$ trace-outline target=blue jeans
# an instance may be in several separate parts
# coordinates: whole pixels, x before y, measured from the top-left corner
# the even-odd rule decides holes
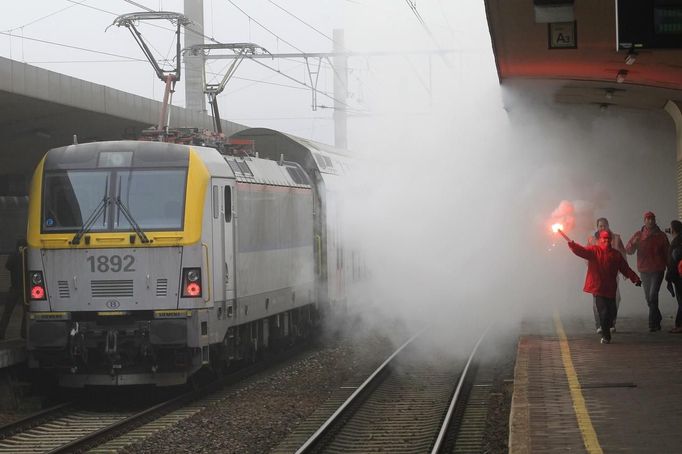
[[[682,327],[682,277],[681,277],[674,280],[673,283],[674,284],[676,300],[678,305],[675,321],[675,327],[677,328]]]
[[[649,308],[649,329],[660,329],[662,317],[659,307],[658,298],[659,292],[663,279],[664,271],[657,272],[641,272],[642,288],[643,286],[646,301]]]

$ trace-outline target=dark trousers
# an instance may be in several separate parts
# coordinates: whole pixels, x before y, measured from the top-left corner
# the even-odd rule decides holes
[[[682,277],[681,277],[674,280],[673,283],[675,290],[675,294],[678,306],[675,321],[675,327],[677,328],[682,327]]]
[[[609,298],[602,296],[594,295],[594,302],[599,316],[600,324],[602,331],[602,336],[609,341],[611,337],[610,329],[613,325],[613,321],[616,315],[616,302],[615,298]]]
[[[620,300],[621,299],[619,289],[617,287],[615,300],[616,310],[612,321],[613,325],[614,327],[616,323]],[[600,328],[601,326],[599,314],[595,303],[593,300],[593,313],[595,321],[595,327]]]
[[[641,272],[642,287],[643,287],[647,304],[649,308],[649,329],[660,329],[662,317],[659,308],[658,297],[660,288],[663,280],[664,272],[660,271],[661,272]]]

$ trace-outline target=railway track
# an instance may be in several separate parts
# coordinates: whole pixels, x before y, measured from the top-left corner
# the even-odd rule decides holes
[[[484,336],[474,345],[468,359],[457,359],[442,354],[437,357],[429,357],[425,336],[414,336],[399,348],[361,384],[353,392],[334,412],[297,450],[296,454],[323,453],[350,453],[385,452],[398,453],[429,452],[433,453],[460,452],[466,446],[471,446],[472,434],[481,433],[485,423],[486,399],[481,393],[485,389],[472,387],[476,365],[474,360],[476,352]],[[466,401],[471,391],[475,404],[467,409]],[[463,433],[461,442],[457,441],[458,433]]]
[[[0,453],[56,453],[76,451],[94,445],[120,431],[125,431],[147,418],[154,418],[193,398],[197,391],[193,391],[138,411],[133,410],[101,411],[89,409],[75,402],[70,402],[29,416],[21,420],[0,428],[0,433],[3,437],[0,441]]]
[[[271,367],[276,366],[298,354],[306,347],[301,345],[264,361],[239,370],[196,390],[190,391],[140,410],[98,411],[74,402],[69,402],[47,409],[6,425],[0,428],[0,453],[48,453],[52,454],[71,452],[109,453],[123,451],[126,447],[142,440],[154,433],[167,428],[203,410],[208,406],[222,399],[232,385],[243,381]]]

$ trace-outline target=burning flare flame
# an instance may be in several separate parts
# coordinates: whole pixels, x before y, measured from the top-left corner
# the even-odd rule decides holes
[[[554,233],[556,233],[561,230],[563,230],[563,225],[559,223],[556,223],[552,225],[551,228]]]

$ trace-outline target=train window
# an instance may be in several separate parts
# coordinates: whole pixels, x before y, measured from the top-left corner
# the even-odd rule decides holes
[[[78,230],[90,216],[96,216],[91,225],[91,230],[100,230],[105,228],[107,220],[104,199],[108,194],[110,178],[108,171],[66,171],[64,172],[46,173],[44,185],[43,204],[43,215],[42,226],[43,230]]]
[[[237,163],[242,173],[243,174],[249,176],[253,176],[253,174],[248,165],[246,162],[238,161],[237,162]]]
[[[184,222],[185,189],[187,173],[186,169],[143,169],[74,170],[51,172],[46,172],[43,190],[43,208],[42,231],[76,231],[86,223],[90,224],[89,229],[95,231],[125,231],[132,230],[129,217],[143,230],[182,230]]]
[[[228,161],[227,162],[231,169],[232,169],[236,176],[253,176],[253,174],[247,163],[243,161]]]
[[[321,155],[317,154],[314,154],[315,160],[317,161],[318,165],[321,169],[325,169],[326,168],[326,164],[324,159]]]
[[[237,162],[228,160],[227,162],[230,167],[235,174],[241,174],[241,170],[238,165]]]
[[[226,185],[224,189],[224,200],[225,222],[231,222],[232,208],[231,187]]]
[[[128,210],[132,217],[142,230],[178,230],[183,229],[186,175],[186,169],[136,169],[123,172],[115,172],[118,176],[117,182],[116,195]],[[115,213],[113,230],[130,230],[131,226],[126,217],[121,214],[120,209]]]
[[[218,186],[213,186],[212,191],[212,197],[213,217],[214,219],[218,219],[219,215],[219,209],[220,205],[219,196],[220,196],[219,192],[220,190]]]
[[[301,170],[295,167],[287,167],[287,170],[289,174],[294,181],[295,183],[305,185],[303,184],[308,184],[307,180],[303,174]]]
[[[130,167],[132,162],[133,152],[129,151],[130,152],[100,152],[98,162],[98,167]]]

